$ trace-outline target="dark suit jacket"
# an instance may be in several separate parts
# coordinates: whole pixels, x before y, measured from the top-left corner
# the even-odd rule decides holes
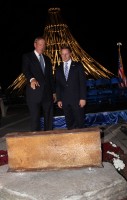
[[[48,100],[52,99],[53,98],[52,96],[54,92],[55,94],[55,88],[54,79],[52,71],[52,65],[50,59],[46,55],[42,55],[44,56],[45,64],[45,74],[43,74],[40,64],[40,63],[34,52],[34,51],[23,55],[22,64],[22,69],[23,73],[25,76],[27,80],[26,93],[28,102],[29,101],[40,102],[44,97]],[[37,87],[34,91],[30,86],[30,79],[33,78],[34,78],[39,82],[40,86],[41,87]]]
[[[64,75],[64,72],[63,63],[59,64],[61,65],[57,67],[56,72],[56,88],[57,100],[63,102],[63,105],[70,104],[74,104],[72,105],[78,104],[80,99],[86,99],[86,78],[83,65],[79,62],[76,62],[72,61],[69,72],[68,78],[67,82]]]

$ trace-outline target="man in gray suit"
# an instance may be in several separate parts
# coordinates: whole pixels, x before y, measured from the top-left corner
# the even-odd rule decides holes
[[[72,54],[71,50],[69,46],[64,46],[61,48],[61,52],[62,62],[56,69],[56,87],[57,103],[59,108],[63,109],[65,116],[66,124],[68,129],[83,128],[84,126],[84,107],[86,104],[86,78],[84,68],[81,62],[76,62],[72,60],[71,55]],[[66,66],[67,67],[69,68],[67,70]]]

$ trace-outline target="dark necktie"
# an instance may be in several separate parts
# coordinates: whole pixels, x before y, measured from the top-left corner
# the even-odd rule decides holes
[[[68,63],[66,61],[65,66],[65,73],[64,71],[66,80],[68,79],[68,75],[69,71],[68,67]]]
[[[44,61],[42,55],[40,53],[39,58],[40,63],[43,73],[45,72]]]

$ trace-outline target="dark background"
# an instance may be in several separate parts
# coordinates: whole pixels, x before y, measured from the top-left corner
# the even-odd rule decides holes
[[[35,37],[39,35],[43,35],[44,28],[46,24],[46,20],[48,15],[48,9],[52,7],[59,7],[61,10],[62,17],[68,26],[71,33],[75,39],[86,52],[92,57],[106,68],[117,75],[118,65],[118,49],[117,42],[122,42],[121,51],[125,73],[127,73],[127,27],[126,7],[122,1],[118,2],[111,5],[111,1],[91,1],[87,1],[79,0],[74,2],[67,0],[37,0],[33,2],[31,1],[5,1],[1,0],[0,3],[0,26],[1,38],[0,53],[1,57],[0,76],[0,81],[4,90],[18,77],[21,72],[21,64],[22,54],[29,51],[33,50],[33,42]]]

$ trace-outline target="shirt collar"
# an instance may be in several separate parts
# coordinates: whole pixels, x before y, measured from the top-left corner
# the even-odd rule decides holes
[[[70,66],[72,61],[71,59],[69,60],[65,62],[64,63],[65,66],[65,63],[68,63],[68,66]]]
[[[37,57],[38,58],[39,58],[39,54],[35,49],[34,52]]]

